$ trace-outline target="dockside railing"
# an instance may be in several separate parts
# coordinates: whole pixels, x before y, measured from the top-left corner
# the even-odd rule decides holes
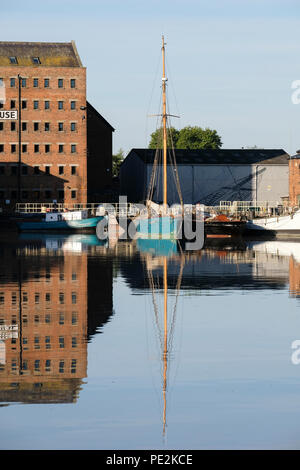
[[[112,213],[118,217],[123,216],[133,217],[139,214],[141,205],[134,203],[87,203],[83,204],[79,203],[41,203],[16,203],[16,213],[41,213],[55,211],[88,210],[93,215],[95,215],[98,207],[102,207],[106,210],[108,214]],[[220,201],[219,205],[211,206],[202,206],[205,212],[210,213],[222,213],[227,215],[238,216],[244,215],[249,216],[266,216],[281,213],[291,213],[299,207],[290,207],[281,204],[276,201],[272,202],[268,201]],[[184,207],[187,212],[191,211],[197,206],[190,204],[185,204]]]

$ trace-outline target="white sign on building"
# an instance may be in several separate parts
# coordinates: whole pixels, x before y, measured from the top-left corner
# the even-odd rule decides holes
[[[0,109],[0,120],[17,120],[18,118],[18,112],[17,110],[13,110],[1,111]]]
[[[5,340],[9,338],[18,338],[18,325],[1,325],[0,328],[0,340]]]

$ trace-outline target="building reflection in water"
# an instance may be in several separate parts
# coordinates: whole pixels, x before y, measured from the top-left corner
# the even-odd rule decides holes
[[[70,403],[76,401],[84,379],[87,375],[87,342],[108,320],[112,313],[112,262],[100,257],[95,263],[95,258],[89,254],[90,246],[83,243],[81,237],[48,237],[44,239],[32,236],[25,240],[19,240],[18,244],[2,246],[1,263],[4,268],[0,277],[0,402],[47,403]],[[90,245],[96,250],[102,248],[95,242]],[[83,239],[91,244],[89,238]]]
[[[88,344],[94,335],[102,332],[102,327],[109,321],[113,313],[113,300],[112,285],[113,277],[118,271],[133,292],[149,291],[163,295],[163,317],[158,317],[154,294],[152,311],[154,322],[159,330],[157,337],[159,341],[162,370],[164,402],[164,428],[166,424],[166,397],[169,368],[171,338],[176,328],[176,312],[169,313],[177,301],[176,296],[191,292],[196,296],[211,290],[223,289],[227,292],[233,289],[283,289],[289,285],[290,296],[300,297],[300,243],[272,241],[242,243],[236,246],[207,246],[199,252],[182,252],[176,247],[163,243],[155,247],[145,241],[117,243],[113,248],[100,242],[96,237],[79,235],[65,237],[33,235],[23,236],[16,241],[1,243],[0,256],[3,269],[0,275],[0,402],[45,403],[71,403],[77,400],[84,380],[87,376]]]

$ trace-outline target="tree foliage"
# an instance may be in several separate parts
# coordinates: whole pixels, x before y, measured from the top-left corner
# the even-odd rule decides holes
[[[222,142],[220,137],[217,133],[217,131],[208,128],[202,129],[201,127],[193,126],[188,126],[179,131],[179,137],[177,141],[177,148],[184,149],[217,149],[222,146]]]
[[[150,139],[149,148],[152,149],[163,148],[163,128],[161,127],[151,134]],[[177,141],[179,136],[179,131],[174,128],[175,127],[170,127],[169,129],[168,127],[167,138],[167,145],[169,148],[172,147],[176,148]]]
[[[179,131],[174,128],[171,128],[167,143],[168,147],[174,146],[172,147],[179,149],[219,149],[222,145],[221,138],[216,131],[208,128],[203,129],[203,128],[196,126],[187,126]],[[148,147],[153,149],[162,148],[163,144],[163,138],[162,140],[163,132],[161,128],[151,134],[151,139]],[[172,139],[169,137],[172,136]]]
[[[118,176],[120,167],[121,164],[124,159],[124,152],[121,148],[117,153],[112,156],[112,172],[113,176]]]

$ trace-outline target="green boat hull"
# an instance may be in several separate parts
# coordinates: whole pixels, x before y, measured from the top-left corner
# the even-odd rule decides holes
[[[83,230],[96,228],[97,224],[102,220],[103,220],[104,216],[98,216],[85,219],[77,220],[71,220],[49,221],[27,221],[17,222],[18,227],[20,231],[44,231],[55,230],[59,231],[61,230],[66,231]]]

